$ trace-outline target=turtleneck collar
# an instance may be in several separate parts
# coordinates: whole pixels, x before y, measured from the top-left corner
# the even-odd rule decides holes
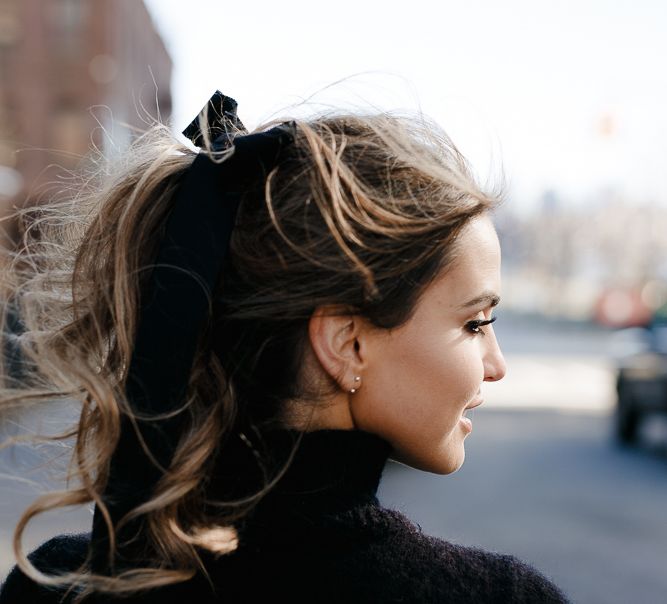
[[[296,444],[296,451],[286,471],[271,490],[260,502],[254,514],[264,520],[275,514],[284,518],[286,513],[304,515],[342,511],[361,504],[376,501],[376,495],[383,470],[391,450],[390,444],[379,436],[360,430],[327,429],[308,432],[299,432],[295,430],[278,430],[263,436],[263,445],[260,450],[262,459],[271,458],[271,476],[275,475],[289,458]],[[216,473],[216,479],[223,490],[215,489],[218,494],[241,494],[256,491],[261,474],[255,452],[244,442],[243,447],[225,451]]]
[[[278,484],[276,491],[285,495],[304,496],[329,496],[344,495],[361,498],[375,498],[383,469],[387,461],[391,448],[389,444],[379,436],[361,430],[333,430],[329,429],[303,433],[300,443],[287,471]],[[296,438],[298,433],[288,431]]]

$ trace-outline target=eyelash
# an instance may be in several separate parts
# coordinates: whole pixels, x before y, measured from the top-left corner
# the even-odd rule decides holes
[[[470,321],[466,323],[465,328],[471,333],[475,335],[485,335],[484,331],[479,328],[494,323],[498,317],[494,317],[487,320],[476,320]]]

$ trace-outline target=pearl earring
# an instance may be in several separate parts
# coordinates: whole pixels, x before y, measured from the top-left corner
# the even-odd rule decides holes
[[[355,376],[354,379],[355,383],[355,387],[352,388],[348,391],[352,394],[354,394],[357,390],[359,386],[359,383],[361,379],[359,376]]]

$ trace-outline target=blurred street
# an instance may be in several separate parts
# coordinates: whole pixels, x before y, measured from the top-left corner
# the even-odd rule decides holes
[[[514,555],[528,562],[557,583],[574,602],[593,604],[660,604],[667,592],[667,522],[667,422],[658,417],[644,424],[641,447],[623,449],[613,442],[611,425],[614,400],[614,375],[610,333],[600,329],[501,315],[496,330],[510,368],[504,381],[485,387],[486,403],[471,414],[474,428],[466,441],[466,462],[459,472],[447,477],[424,473],[393,463],[388,464],[379,492],[381,502],[403,512],[420,525],[425,532],[456,542]],[[25,448],[11,458],[8,452],[0,452],[0,574],[6,573],[11,563],[10,537],[20,510],[36,494],[36,486],[1,475],[19,466],[21,479],[38,477],[26,471],[39,460],[66,449],[53,447],[37,452]],[[89,510],[77,510],[37,521],[26,542],[29,549],[54,533],[87,529],[91,519]]]

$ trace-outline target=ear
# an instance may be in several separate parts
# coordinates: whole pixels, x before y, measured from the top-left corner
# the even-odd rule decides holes
[[[364,321],[359,316],[346,313],[341,307],[329,306],[321,306],[315,310],[309,321],[309,337],[312,348],[324,371],[345,391],[355,386],[354,377],[362,372],[366,364],[364,356],[364,349],[361,342],[364,330]]]

